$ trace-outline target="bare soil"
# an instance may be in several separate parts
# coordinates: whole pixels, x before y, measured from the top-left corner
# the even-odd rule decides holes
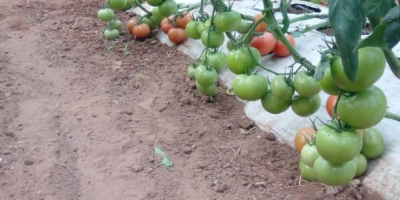
[[[90,1],[80,0],[40,0],[12,1],[0,0],[0,115],[0,200],[122,200],[207,200],[316,199],[381,199],[378,194],[363,186],[362,178],[352,185],[334,188],[301,180],[298,170],[299,154],[290,146],[276,141],[274,135],[260,130],[245,117],[242,104],[233,96],[226,95],[224,86],[219,86],[220,93],[212,102],[206,97],[201,96],[194,90],[193,81],[186,78],[186,69],[193,60],[176,49],[160,43],[154,36],[143,41],[136,41],[123,29],[121,38],[117,41],[105,41],[100,31],[107,25],[97,20],[96,13],[103,0]],[[160,157],[154,154],[154,147],[160,147],[175,165],[169,169],[161,165]],[[130,17],[120,11],[119,15],[124,21]],[[241,127],[249,130],[244,135]]]

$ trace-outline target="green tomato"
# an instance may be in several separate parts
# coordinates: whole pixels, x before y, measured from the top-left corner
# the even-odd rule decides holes
[[[354,178],[356,171],[356,165],[354,161],[351,161],[339,164],[334,164],[329,162],[322,157],[321,156],[316,159],[314,163],[314,167],[313,167],[316,173],[318,180],[324,184],[331,186],[342,186],[346,185]]]
[[[281,113],[285,111],[290,107],[292,100],[291,98],[284,100],[277,98],[271,93],[267,93],[261,100],[262,105],[264,109],[268,112],[273,114],[277,114]]]
[[[228,53],[227,57],[227,61],[228,67],[233,73],[238,74],[244,74],[248,72],[251,72],[254,67],[261,61],[261,55],[259,51],[256,48],[250,47],[250,52],[247,47],[243,47],[236,50],[233,50]],[[254,61],[253,57],[254,57],[257,62]]]
[[[115,39],[119,37],[119,31],[117,29],[113,29],[109,30],[111,29],[106,29],[103,33],[104,37],[108,39]]]
[[[267,80],[264,76],[258,75],[250,75],[250,76],[243,74],[239,74],[241,75],[236,76],[233,81],[233,90],[237,97],[243,100],[250,101],[255,101],[260,99],[264,97],[267,93],[268,88],[268,84]]]
[[[387,100],[385,95],[382,90],[375,86],[372,86],[351,96],[347,96],[343,95],[339,100],[337,107],[337,111],[340,118],[343,122],[353,128],[362,129],[369,128],[379,123],[384,117],[387,111]]]
[[[312,97],[318,94],[321,90],[320,86],[319,86],[314,77],[308,75],[307,72],[303,71],[301,71],[297,73],[294,78],[293,85],[298,94],[303,97]]]
[[[121,10],[125,7],[127,3],[126,0],[108,0],[108,4],[111,9],[117,10]]]
[[[316,136],[316,147],[321,157],[330,162],[331,163],[342,163],[347,162],[352,160],[360,153],[362,146],[362,139],[359,133],[354,129],[339,131],[335,129],[339,126],[335,123],[331,123],[328,125],[324,125],[318,129]]]
[[[302,161],[300,161],[299,164],[299,170],[301,174],[303,179],[309,181],[316,181],[317,179],[317,174],[315,172],[314,168],[308,166]]]
[[[147,3],[152,6],[156,6],[154,7],[159,6],[162,4],[163,0],[147,0]]]
[[[221,71],[227,64],[227,58],[225,53],[221,52],[217,52],[212,54],[210,53],[207,55],[208,63],[210,66],[214,67],[217,72]]]
[[[157,28],[158,25],[157,22],[156,22],[151,18],[147,17],[143,17],[141,22],[147,24],[151,30],[155,30],[153,29]]]
[[[196,81],[201,84],[201,85],[206,87],[216,83],[217,79],[218,79],[218,75],[215,69],[213,68],[212,67],[209,71],[205,65],[200,65],[196,68],[195,77]]]
[[[151,17],[157,24],[158,25],[161,23],[164,18],[159,12],[159,8],[158,7],[154,7],[152,10],[152,15]]]
[[[354,160],[352,161],[356,163],[356,169],[355,178],[359,177],[360,176],[365,173],[366,169],[367,171],[368,164],[367,160],[365,156],[361,154],[358,154]]]
[[[192,21],[187,24],[185,30],[186,28],[186,32],[189,38],[196,39],[200,39],[201,37],[201,35],[198,30],[198,26],[203,22],[195,21],[192,20]]]
[[[241,24],[238,26],[236,31],[241,34],[245,34],[248,33],[249,29],[250,30],[252,23],[249,22],[245,20],[243,20],[239,23]]]
[[[188,68],[187,74],[189,78],[195,78],[196,68],[192,65],[191,64]]]
[[[223,44],[225,37],[223,32],[215,31],[211,31],[209,34],[209,30],[206,30],[202,32],[201,36],[201,40],[204,46],[211,48],[217,48],[219,47]]]
[[[315,145],[311,145],[307,143],[303,146],[303,147],[301,151],[301,159],[307,166],[312,167],[314,166],[314,163],[315,161],[320,155]]]
[[[133,4],[133,0],[126,0],[126,5],[121,9],[124,10],[130,10],[128,9],[132,8]]]
[[[277,98],[282,100],[291,99],[294,93],[294,88],[287,83],[285,75],[276,75],[272,80],[270,85],[272,94]]]
[[[231,32],[236,30],[240,24],[241,22],[241,16],[238,12],[232,11],[228,12],[225,12],[219,13],[214,16],[214,24],[217,29],[222,32]]]
[[[324,73],[324,75],[323,77],[318,83],[322,90],[326,93],[332,95],[338,95],[340,91],[340,89],[334,82],[332,77],[330,68],[327,68]]]
[[[115,16],[114,11],[108,8],[103,8],[98,11],[97,16],[101,21],[104,21],[108,22],[112,20],[113,20],[114,16]]]
[[[375,128],[367,128],[369,129],[364,129],[363,134],[363,146],[361,150],[361,154],[362,154],[368,159],[374,159],[382,155],[385,150],[385,144],[384,139],[380,131]]]
[[[209,19],[204,22],[200,22],[198,26],[198,32],[200,35],[206,30],[210,28],[211,23],[211,19]]]
[[[199,83],[196,80],[196,86],[199,92],[205,95],[212,96],[214,96],[218,94],[218,90],[215,84],[213,84],[209,86],[204,86]]]
[[[319,95],[318,94],[314,96],[309,98],[300,96],[292,100],[292,104],[291,106],[294,113],[298,115],[303,117],[307,117],[317,112],[320,107],[321,103],[321,99]]]
[[[226,44],[227,49],[230,51],[234,50],[235,49],[235,45],[234,44],[230,39]]]
[[[176,2],[173,0],[166,0],[168,1],[164,1],[159,7],[159,13],[164,17],[168,17],[176,13],[178,9]]]
[[[122,25],[122,22],[120,20],[116,19],[112,20],[110,22],[110,28],[113,29],[120,29]]]
[[[359,49],[358,54],[359,63],[357,75],[355,82],[350,81],[345,74],[341,59],[342,58],[337,58],[332,62],[330,66],[333,80],[336,85],[341,88],[347,91],[361,91],[366,89],[378,81],[383,74],[385,68],[386,62],[384,54],[380,47],[367,47]]]

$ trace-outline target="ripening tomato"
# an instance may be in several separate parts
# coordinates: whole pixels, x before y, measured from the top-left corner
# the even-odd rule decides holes
[[[211,48],[216,48],[220,47],[223,43],[225,38],[224,33],[219,31],[214,31],[206,30],[202,32],[201,36],[201,40],[204,46]]]
[[[271,89],[271,93],[277,98],[282,100],[291,99],[293,95],[295,90],[294,90],[293,86],[289,85],[285,75],[276,75],[272,80],[270,84]]]
[[[261,36],[255,37],[251,40],[250,45],[251,46],[259,50],[261,54],[261,55],[265,55],[271,53],[275,47],[276,43],[276,38],[271,33],[267,32]]]
[[[103,33],[104,37],[108,39],[115,39],[119,37],[119,31],[116,29],[106,29]]]
[[[318,83],[323,91],[327,93],[327,94],[334,95],[338,95],[340,91],[340,88],[334,83],[331,72],[330,68],[329,67],[324,71],[324,75],[323,77]]]
[[[215,84],[213,84],[209,86],[204,86],[199,83],[196,80],[196,86],[199,92],[205,95],[212,96],[214,96],[218,94],[218,90]]]
[[[250,47],[250,52],[247,47],[243,47],[238,49],[230,51],[227,56],[227,61],[228,67],[233,73],[238,74],[244,74],[251,71],[257,64],[257,62],[259,63],[261,59],[261,56],[258,50],[252,47]],[[252,55],[254,56],[255,60],[253,59]]]
[[[378,81],[383,74],[385,69],[386,63],[385,55],[380,47],[366,47],[358,50],[358,55],[359,63],[357,75],[355,82],[350,81],[345,74],[341,59],[340,57],[336,58],[331,64],[331,72],[334,83],[339,87],[347,91],[355,91],[353,92],[364,90],[371,86],[377,81]]]
[[[292,100],[291,98],[286,99],[284,100],[277,98],[271,93],[267,93],[261,100],[262,105],[264,109],[268,112],[272,114],[277,114],[281,113],[285,111],[290,107]]]
[[[139,24],[141,25],[134,26],[132,30],[133,35],[134,35],[138,38],[145,38],[149,36],[150,32],[150,27],[146,24]]]
[[[192,18],[189,12],[185,12],[183,15],[183,17],[179,16],[178,15],[175,21],[176,25],[181,28],[184,29],[185,29],[188,23],[192,21]]]
[[[170,41],[176,44],[182,43],[186,38],[186,33],[184,29],[180,28],[171,28],[168,32],[168,37]]]
[[[311,142],[312,140],[312,135],[316,136],[316,130],[312,127],[306,127],[299,129],[295,136],[294,142],[296,150],[300,153],[301,153],[302,149],[304,146],[304,145],[308,143],[308,141]]]
[[[256,27],[255,32],[265,32],[267,29],[267,23],[263,22],[261,23]],[[263,14],[261,13],[259,13],[255,15],[254,22],[255,23],[261,19],[262,17],[263,19]]]
[[[194,78],[195,77],[196,69],[194,66],[195,65],[191,65],[188,67],[187,74],[189,78]]]
[[[241,22],[238,27],[236,31],[241,34],[246,34],[250,29],[252,24],[246,20],[241,20]]]
[[[294,113],[298,115],[298,116],[307,117],[317,112],[321,104],[321,99],[319,95],[320,94],[318,94],[314,96],[309,98],[300,96],[293,99],[292,102],[291,106]]]
[[[355,177],[356,178],[362,175],[366,170],[368,166],[368,163],[366,157],[362,154],[358,154],[358,156],[352,161],[355,162],[356,166],[356,170]]]
[[[385,142],[383,137],[381,133],[378,129],[374,128],[364,129],[363,146],[360,152],[368,159],[374,159],[382,155],[385,149]]]
[[[145,17],[143,18],[142,19],[142,23],[144,23],[148,25],[150,29],[151,30],[155,30],[153,29],[157,28],[158,24],[157,22],[153,20],[154,19],[149,17]]]
[[[168,18],[164,18],[161,23],[161,30],[166,34],[168,34],[169,30],[175,27],[175,25],[170,22]]]
[[[354,161],[351,161],[338,164],[334,164],[329,162],[322,157],[320,156],[315,160],[314,165],[314,171],[315,171],[319,181],[326,185],[331,186],[342,186],[346,185],[354,178],[356,171],[356,165]]]
[[[273,51],[276,56],[281,57],[286,57],[290,55],[292,55],[291,54],[287,47],[280,41],[279,40],[276,44],[274,51]],[[294,47],[296,43],[295,44],[295,40],[292,35],[286,34],[285,35],[291,45]]]
[[[193,21],[189,22],[186,26],[186,32],[189,38],[195,39],[199,39],[201,38],[201,34],[198,31],[198,27],[201,22],[197,21]]]
[[[113,20],[113,19],[115,15],[113,10],[108,8],[103,8],[98,11],[97,16],[101,21],[105,21],[107,22]]]
[[[294,88],[298,93],[300,96],[309,98],[314,96],[318,94],[321,90],[320,86],[318,84],[313,76],[308,75],[306,71],[301,71],[297,72],[294,78],[293,83]]]
[[[159,11],[158,7],[154,7],[152,10],[152,15],[151,17],[157,24],[158,25],[161,23],[164,18],[159,12]]]
[[[159,12],[163,17],[167,17],[176,13],[178,9],[177,3],[173,0],[165,0],[167,1],[163,1],[163,2],[159,7]]]
[[[110,8],[115,10],[119,10],[123,9],[126,5],[126,0],[107,0],[107,2]]]
[[[196,69],[195,78],[197,82],[206,87],[216,83],[217,79],[218,79],[218,75],[215,69],[213,68],[206,69],[208,68],[204,65],[198,65],[198,66]]]
[[[299,164],[299,170],[301,174],[303,179],[309,181],[315,181],[317,180],[317,176],[313,167],[308,166],[302,161],[300,161]]]
[[[154,7],[159,6],[162,4],[163,0],[147,0],[147,3],[152,6],[156,6]]]
[[[214,16],[214,24],[217,29],[218,30],[222,32],[231,32],[236,30],[240,24],[241,22],[241,14],[235,11],[228,11],[230,12],[225,12],[219,13]]]
[[[264,97],[267,93],[268,89],[268,84],[267,80],[264,76],[258,75],[249,75],[241,74],[237,76],[236,76],[233,81],[233,90],[237,97],[243,100],[251,101],[255,101],[260,99]]]
[[[307,166],[312,167],[314,166],[314,163],[316,159],[320,156],[317,149],[315,145],[308,143],[307,144],[306,143],[302,149],[301,154],[301,159]]]
[[[327,100],[326,103],[326,109],[328,113],[331,118],[333,117],[334,108],[338,98],[338,96],[334,95],[330,95]]]

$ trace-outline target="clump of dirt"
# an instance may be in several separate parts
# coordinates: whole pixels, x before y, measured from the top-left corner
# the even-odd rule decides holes
[[[98,21],[95,14],[104,1],[60,1],[31,0],[27,2],[0,0],[1,9],[0,40],[0,197],[7,199],[63,199],[68,200],[83,199],[137,200],[160,199],[184,200],[245,199],[381,199],[362,184],[362,178],[346,187],[332,188],[316,183],[309,183],[301,179],[298,170],[299,155],[293,148],[276,140],[272,133],[263,132],[244,116],[244,105],[233,96],[226,95],[226,87],[219,83],[219,95],[212,99],[201,95],[195,90],[194,81],[186,78],[186,69],[193,60],[172,47],[160,43],[154,36],[143,41],[137,41],[122,28],[120,40],[106,41],[100,31],[107,25]],[[166,166],[161,157],[154,152],[156,147],[161,149],[173,164]],[[131,16],[121,12],[117,15],[125,21]]]

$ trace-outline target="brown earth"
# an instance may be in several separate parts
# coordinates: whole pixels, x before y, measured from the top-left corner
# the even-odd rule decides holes
[[[186,68],[193,60],[176,49],[160,43],[154,37],[143,41],[137,41],[124,32],[119,41],[106,41],[102,36],[101,31],[105,25],[97,20],[96,13],[102,0],[93,1],[77,0],[64,1],[58,0],[40,0],[12,1],[0,0],[0,126],[0,200],[127,200],[161,199],[166,200],[210,200],[310,199],[380,199],[378,194],[369,190],[360,183],[334,189],[318,183],[309,183],[300,179],[298,168],[299,155],[288,145],[276,141],[273,135],[254,128],[244,134],[239,125],[247,127],[253,124],[244,117],[243,104],[234,97],[226,95],[224,86],[219,86],[220,93],[212,102],[196,93],[192,81],[186,78]],[[175,165],[169,170],[164,166],[160,166],[160,157],[154,154],[154,147],[160,147]],[[130,17],[122,11],[119,15],[124,21]]]

